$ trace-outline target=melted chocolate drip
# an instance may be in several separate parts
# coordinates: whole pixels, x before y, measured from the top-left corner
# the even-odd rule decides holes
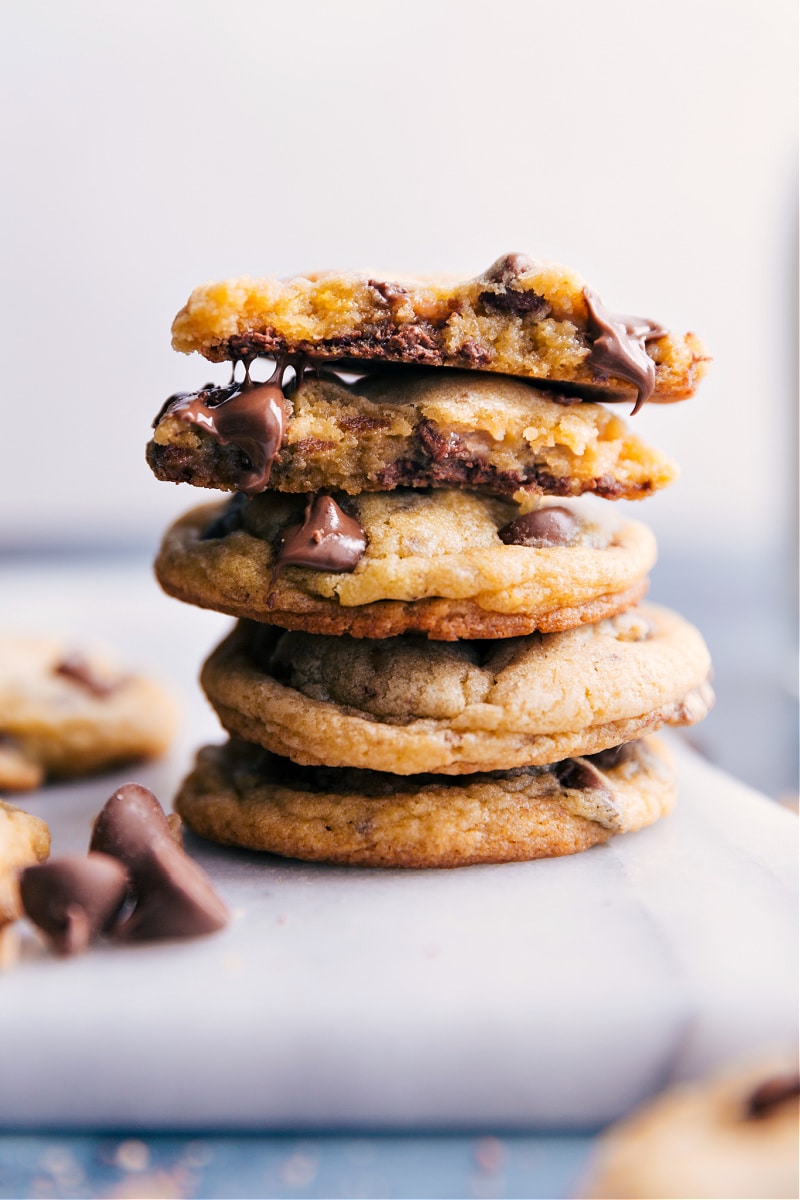
[[[613,316],[606,310],[597,294],[585,287],[583,293],[588,310],[590,331],[593,342],[587,361],[597,369],[632,383],[637,390],[637,400],[632,412],[636,413],[652,393],[655,385],[655,363],[646,352],[646,344],[665,335],[666,330],[646,318],[618,314]]]
[[[283,375],[291,364],[288,358],[279,358],[272,375],[265,383],[255,383],[250,379],[249,362],[245,368],[245,379],[239,384],[235,380],[223,388],[207,388],[195,393],[179,393],[172,397],[157,420],[168,412],[206,431],[222,445],[234,444],[246,457],[250,466],[244,468],[238,487],[246,495],[257,495],[267,487],[273,462],[278,458],[284,435],[288,412],[283,386]]]
[[[273,583],[284,566],[294,565],[327,572],[352,572],[365,553],[367,536],[360,524],[345,513],[331,496],[313,493],[306,504],[303,522],[286,527],[279,540]]]

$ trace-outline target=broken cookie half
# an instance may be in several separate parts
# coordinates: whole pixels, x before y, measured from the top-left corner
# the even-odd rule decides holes
[[[461,279],[450,276],[411,277],[389,272],[319,272],[287,279],[240,277],[197,287],[173,322],[173,348],[186,353],[198,351],[213,362],[247,360],[263,355],[306,355],[318,360],[349,360],[462,368],[526,377],[561,387],[596,390],[597,398],[670,401],[691,397],[710,360],[702,342],[693,334],[675,335],[648,319],[609,312],[576,272],[516,253],[504,255],[478,277]]]

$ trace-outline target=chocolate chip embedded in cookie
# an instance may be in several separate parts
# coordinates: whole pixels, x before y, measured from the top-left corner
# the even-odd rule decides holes
[[[535,630],[552,631],[602,619],[631,605],[646,592],[648,572],[656,559],[655,539],[643,524],[618,520],[615,514],[592,515],[578,507],[548,506],[521,517],[519,505],[483,495],[450,490],[425,493],[401,491],[337,498],[363,542],[348,529],[345,548],[359,552],[345,559],[331,559],[330,546],[335,534],[326,526],[313,546],[322,552],[313,568],[310,558],[286,562],[285,532],[297,528],[308,505],[304,499],[268,492],[250,501],[196,509],[177,522],[165,536],[154,568],[162,587],[176,598],[232,615],[313,633],[383,638],[415,630],[435,640],[521,636]],[[325,497],[323,502],[338,507],[334,498]]]
[[[552,394],[521,380],[465,372],[400,370],[366,377],[350,387],[337,377],[307,373],[284,400],[280,437],[265,416],[274,410],[276,385],[244,383],[175,397],[160,412],[146,457],[159,479],[256,494],[266,489],[299,492],[336,489],[347,492],[388,491],[398,487],[468,487],[499,495],[540,495],[575,496],[588,492],[612,499],[640,499],[671,483],[677,474],[674,463],[632,434],[620,417],[598,404],[557,404]]]
[[[635,1200],[640,1197],[722,1197],[745,1200],[755,1197],[789,1198],[798,1196],[798,1128],[800,1089],[796,1055],[785,1055],[737,1068],[714,1077],[670,1089],[603,1135],[595,1149],[588,1176],[579,1194],[587,1200]],[[763,1097],[772,1097],[763,1106]]]
[[[571,756],[591,754],[651,732],[665,723],[690,724],[704,717],[714,699],[708,683],[710,661],[704,642],[694,627],[667,610],[644,605],[598,623],[562,632],[488,642],[429,643],[415,636],[372,641],[277,632],[267,626],[243,623],[215,650],[202,671],[201,683],[227,731],[304,765],[355,766],[406,775],[428,772],[456,774],[551,763]]]
[[[574,271],[508,253],[475,279],[425,277],[415,278],[379,273],[327,273],[284,280],[241,277],[197,288],[173,322],[173,347],[184,352],[198,351],[213,361],[247,359],[266,354],[308,355],[317,359],[349,359],[466,368],[534,378],[611,399],[679,400],[691,396],[709,361],[707,352],[695,334],[672,335],[648,319],[611,314]]]
[[[44,860],[48,857],[50,849],[50,834],[47,824],[40,818],[0,800],[0,927],[21,915],[22,908],[19,895],[18,874],[20,869]]]
[[[519,861],[574,853],[652,823],[669,811],[675,799],[675,781],[669,760],[656,738],[632,743],[614,765],[600,767],[587,759],[568,760],[554,765],[460,776],[426,775],[403,777],[367,770],[301,767],[241,741],[201,750],[194,769],[181,787],[175,804],[190,827],[200,835],[219,842],[307,860],[377,867],[453,867],[479,863]]]
[[[75,776],[99,770],[120,762],[158,755],[166,749],[174,731],[176,712],[172,701],[156,683],[139,676],[124,674],[95,655],[78,654],[73,648],[44,637],[0,637],[0,786],[19,790],[36,787],[44,778]]]

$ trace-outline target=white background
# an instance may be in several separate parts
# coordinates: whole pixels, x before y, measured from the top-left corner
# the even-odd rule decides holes
[[[778,559],[791,537],[795,346],[795,14],[792,0],[587,0],[478,3],[474,0],[287,2],[180,0],[134,3],[5,1],[0,52],[3,276],[0,323],[4,342],[0,549],[153,545],[168,518],[198,500],[196,492],[155,482],[142,460],[150,420],[167,394],[225,373],[170,351],[169,323],[193,286],[210,278],[342,266],[478,272],[508,249],[576,267],[613,308],[650,316],[678,330],[694,329],[706,339],[717,361],[696,399],[646,411],[635,418],[637,431],[681,461],[680,483],[636,510],[669,546],[749,556],[754,548]]]

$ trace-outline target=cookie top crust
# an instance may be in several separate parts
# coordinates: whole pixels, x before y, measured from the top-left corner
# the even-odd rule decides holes
[[[354,567],[348,571],[315,570],[299,565],[279,566],[283,533],[302,519],[304,499],[273,493],[193,510],[167,530],[154,567],[163,589],[179,599],[248,619],[316,633],[382,638],[416,629],[437,640],[517,636],[538,629],[550,631],[597,620],[629,606],[646,591],[646,576],[656,559],[655,538],[643,523],[618,520],[616,513],[588,514],[579,506],[547,504],[522,517],[519,505],[480,494],[448,490],[398,491],[337,498],[364,533],[367,548]]]
[[[598,404],[556,402],[553,394],[522,380],[458,371],[399,369],[371,374],[349,385],[331,373],[300,372],[299,381],[282,390],[274,383],[243,382],[172,397],[158,415],[146,459],[159,479],[257,495],[265,489],[296,492],[336,489],[352,494],[406,487],[468,487],[499,495],[578,495],[589,492],[608,498],[642,499],[672,482],[678,472],[671,460],[635,436],[619,416]]]
[[[664,723],[690,724],[704,717],[714,699],[708,684],[710,661],[705,644],[696,629],[669,610],[643,605],[601,622],[566,631],[490,642],[428,643],[415,637],[370,641],[295,633],[278,634],[268,627],[242,622],[211,656],[201,674],[201,683],[227,731],[301,764],[366,767],[403,775],[427,772],[458,774],[550,763],[566,757],[589,754],[654,731]]]
[[[0,785],[14,791],[34,788],[47,778],[77,776],[131,760],[156,756],[167,749],[176,725],[176,709],[172,700],[155,681],[121,671],[96,653],[77,652],[75,648],[48,637],[18,637],[0,636]]]
[[[702,342],[693,334],[673,335],[646,319],[610,314],[575,271],[507,253],[477,278],[407,277],[391,273],[322,272],[286,279],[241,277],[198,287],[172,323],[172,347],[186,353],[197,351],[212,361],[234,361],[264,355],[307,355],[316,359],[374,361],[466,368],[523,376],[598,394],[595,398],[670,401],[691,397],[710,360]]]
[[[570,759],[548,766],[463,776],[427,775],[402,777],[366,770],[301,767],[241,741],[200,750],[194,769],[180,789],[175,805],[193,831],[214,841],[308,860],[374,867],[426,868],[527,860],[579,852],[618,834],[640,829],[668,813],[675,799],[675,778],[667,754],[654,737],[588,759]]]

